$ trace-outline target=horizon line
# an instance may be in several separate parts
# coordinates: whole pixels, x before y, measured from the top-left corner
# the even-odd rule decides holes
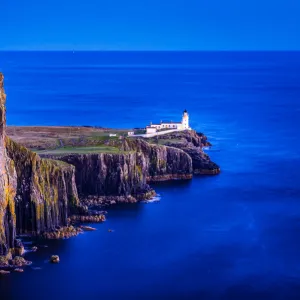
[[[186,50],[113,50],[115,49],[109,50],[86,50],[80,49],[82,50],[68,49],[70,50],[64,49],[61,50],[57,49],[48,50],[44,49],[22,49],[18,50],[14,49],[8,50],[4,50],[0,49],[0,52],[300,52],[300,49],[283,50],[277,49],[279,50],[270,50],[266,49],[262,50],[244,50],[246,49],[238,50]]]

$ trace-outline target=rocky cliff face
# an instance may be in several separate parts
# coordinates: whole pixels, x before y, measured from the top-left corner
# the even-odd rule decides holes
[[[7,153],[14,163],[15,168],[17,175],[17,186],[15,200],[15,207],[17,226],[17,232],[22,233],[39,234],[43,232],[53,230],[58,226],[66,226],[69,213],[74,212],[80,208],[75,181],[75,168],[61,161],[40,158],[37,154],[18,144],[6,137],[6,147]]]
[[[18,242],[15,238],[17,233],[44,234],[54,230],[58,227],[67,225],[68,216],[72,213],[78,214],[85,211],[78,198],[77,189],[82,196],[84,203],[88,205],[110,204],[114,202],[133,202],[143,199],[149,199],[154,193],[147,183],[158,181],[177,179],[192,179],[193,173],[210,174],[216,174],[220,172],[219,167],[203,152],[202,147],[208,144],[206,137],[192,131],[178,132],[158,137],[167,141],[164,145],[160,145],[140,139],[127,139],[114,141],[120,149],[120,153],[71,154],[60,156],[42,158],[37,154],[18,144],[6,136],[5,109],[5,96],[3,88],[3,77],[0,73],[0,255],[6,254],[10,248],[19,247]]]
[[[76,183],[79,194],[84,195],[113,196],[136,196],[151,191],[150,187],[146,184],[146,167],[144,157],[138,153],[130,152],[129,153],[115,154],[106,153],[92,154],[72,154],[58,157],[56,158],[75,166],[76,174]]]
[[[164,135],[158,136],[158,139],[165,141],[165,145],[183,150],[186,153],[191,157],[193,164],[193,174],[201,174],[214,175],[220,173],[220,167],[210,159],[210,157],[201,149],[205,146],[212,146],[207,140],[206,136],[200,133],[199,134],[194,131],[187,131],[175,132]]]
[[[192,179],[192,161],[190,157],[183,151],[177,148],[151,144],[141,139],[127,139],[124,144],[124,150],[136,151],[143,154],[145,162],[146,168],[146,173],[147,181],[150,182],[167,180],[178,179]]]
[[[123,145],[123,151],[119,154],[102,153],[96,154],[73,154],[54,157],[75,166],[77,188],[80,195],[87,196],[93,195],[98,196],[115,196],[116,201],[124,201],[124,196],[128,197],[132,196],[136,199],[146,199],[153,195],[153,191],[146,182],[176,179],[190,179],[192,176],[192,161],[190,157],[181,150],[169,147],[152,145],[142,140],[126,140]],[[132,201],[132,198],[128,198],[128,201]]]
[[[20,247],[19,242],[15,238],[17,233],[24,233],[39,234],[46,231],[50,231],[56,228],[56,226],[63,226],[67,224],[67,217],[70,212],[76,212],[82,209],[79,203],[75,181],[75,172],[74,167],[60,161],[41,159],[38,155],[10,140],[6,135],[5,104],[6,99],[3,87],[3,75],[0,73],[0,255],[5,255],[10,248]]]
[[[16,230],[16,218],[14,200],[15,195],[16,191],[16,174],[13,163],[8,157],[6,152],[5,143],[5,131],[6,127],[5,102],[6,98],[3,87],[3,76],[0,72],[0,255],[7,253],[9,247],[13,247],[14,245]]]

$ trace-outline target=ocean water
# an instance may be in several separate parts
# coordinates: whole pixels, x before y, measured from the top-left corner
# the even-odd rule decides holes
[[[4,72],[7,97],[7,120],[9,125],[92,125],[108,127],[142,127],[151,121],[179,120],[184,109],[189,110],[191,127],[205,133],[214,146],[206,151],[221,167],[222,173],[218,176],[196,177],[192,180],[161,183],[154,186],[160,197],[158,202],[118,206],[109,209],[106,223],[93,225],[98,229],[64,241],[49,241],[35,253],[27,253],[26,257],[34,262],[32,267],[26,267],[24,274],[14,273],[0,279],[0,299],[192,299],[272,299],[300,299],[300,153],[300,52],[74,52],[0,52],[0,71]],[[60,254],[61,262],[57,265],[48,264],[47,259],[52,254]]]

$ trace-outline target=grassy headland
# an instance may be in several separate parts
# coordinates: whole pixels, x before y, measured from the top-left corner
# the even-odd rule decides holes
[[[69,153],[121,153],[122,137],[126,136],[129,130],[121,129],[112,129],[104,128],[79,126],[75,127],[71,126],[8,126],[7,131],[8,134],[13,140],[39,154],[44,154],[59,155]]]

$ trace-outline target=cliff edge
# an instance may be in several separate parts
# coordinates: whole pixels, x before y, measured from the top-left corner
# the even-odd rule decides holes
[[[16,186],[16,173],[13,162],[8,156],[6,151],[5,142],[6,116],[6,108],[5,106],[6,96],[4,92],[3,82],[4,78],[0,72],[0,255],[7,253],[8,249],[14,247],[16,232],[16,225],[15,202]]]
[[[193,166],[193,173],[196,174],[211,175],[215,175],[220,173],[220,167],[210,159],[210,157],[203,151],[203,147],[208,147],[212,145],[208,141],[206,136],[193,130],[187,130],[185,131],[181,131],[169,133],[155,137],[156,138],[146,139],[149,143],[156,144],[161,144],[166,146],[175,148],[180,149],[186,153],[191,157]]]
[[[11,250],[12,254],[20,246],[20,242],[16,239],[16,234],[45,235],[49,234],[56,238],[65,237],[63,230],[72,219],[84,221],[105,220],[105,216],[83,215],[87,213],[87,207],[108,205],[120,202],[134,202],[154,197],[155,191],[148,185],[156,181],[191,179],[194,174],[218,174],[220,170],[219,166],[210,160],[209,156],[203,152],[203,147],[210,145],[205,136],[190,130],[170,133],[150,139],[115,137],[108,137],[104,129],[79,127],[75,128],[69,127],[42,128],[36,127],[28,129],[14,127],[11,131],[17,133],[13,138],[18,137],[18,143],[7,136],[6,131],[5,96],[3,84],[3,76],[0,72],[0,255],[6,255]],[[27,145],[35,145],[39,150],[39,154],[28,149]],[[39,132],[40,136],[34,133]]]
[[[39,155],[16,143],[6,136],[6,123],[5,102],[6,98],[3,85],[4,76],[0,73],[0,181],[0,255],[6,255],[10,249],[21,246],[16,238],[16,234],[23,233],[38,235],[48,231],[56,230],[58,226],[63,226],[67,225],[67,219],[70,213],[77,212],[82,210],[77,193],[75,181],[75,168],[63,162],[39,158]]]
[[[99,199],[99,203],[112,202],[134,202],[141,200],[149,199],[156,193],[147,183],[158,181],[177,179],[192,179],[192,160],[184,151],[170,147],[153,145],[140,139],[125,139],[121,144],[121,148],[119,153],[72,153],[64,155],[55,155],[47,154],[42,157],[54,158],[75,166],[75,176],[78,192],[81,198]]]

